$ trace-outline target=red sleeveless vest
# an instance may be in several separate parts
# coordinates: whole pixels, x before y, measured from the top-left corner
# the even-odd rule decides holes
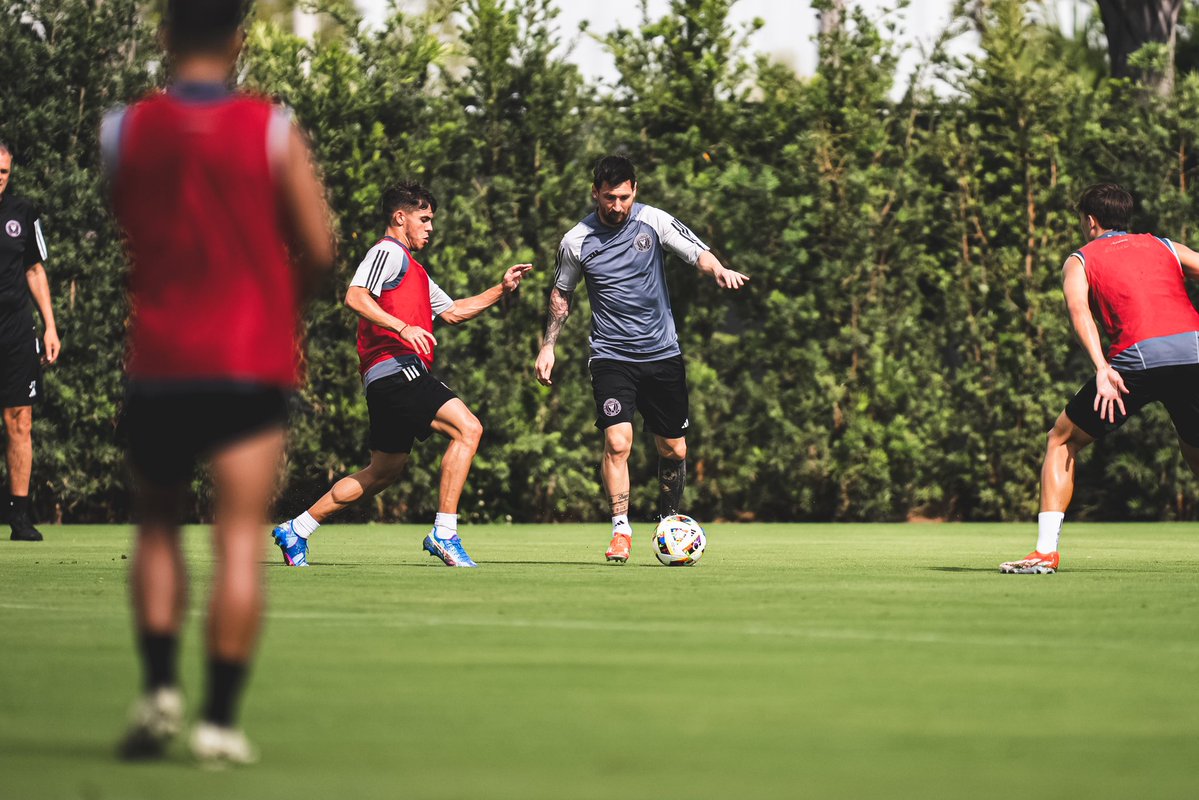
[[[1191,303],[1177,256],[1165,242],[1149,234],[1110,234],[1091,241],[1081,249],[1093,308],[1111,340],[1107,355],[1109,359],[1135,344],[1153,338],[1199,330],[1199,314]]]
[[[236,94],[210,102],[186,102],[165,93],[156,93],[128,108],[121,128],[119,158],[113,179],[114,209],[126,234],[131,266],[129,285],[132,309],[127,372],[135,379],[174,380],[231,380],[289,388],[298,385],[299,289],[288,255],[280,194],[269,159],[268,133],[275,106],[264,100]]]
[[[408,260],[407,269],[396,286],[383,289],[377,299],[379,306],[394,317],[433,333],[433,315],[430,297],[430,283],[428,275],[423,266],[414,259],[408,248],[393,238],[388,239],[403,248]],[[371,366],[389,358],[418,355],[427,367],[431,368],[434,358],[432,350],[429,354],[417,354],[410,344],[394,332],[360,318],[358,326],[357,347],[360,360],[360,372],[364,375]]]

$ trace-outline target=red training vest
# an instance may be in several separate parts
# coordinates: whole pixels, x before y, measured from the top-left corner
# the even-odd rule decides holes
[[[433,315],[430,297],[430,280],[423,266],[414,259],[409,249],[393,237],[384,237],[403,248],[408,260],[408,266],[398,285],[393,288],[384,288],[376,300],[383,310],[406,323],[433,333]],[[410,344],[393,331],[385,329],[360,317],[357,335],[357,347],[360,360],[360,372],[364,375],[370,367],[389,358],[417,355],[431,369],[434,359],[433,351],[427,354],[417,354]]]
[[[1199,330],[1199,315],[1189,298],[1180,264],[1176,255],[1161,239],[1149,234],[1117,234],[1100,237],[1081,248],[1092,305],[1111,341],[1107,354],[1109,359],[1137,343],[1154,338]]]
[[[132,266],[129,283],[132,311],[127,372],[135,379],[235,381],[288,388],[298,385],[299,285],[287,251],[281,196],[270,162],[268,134],[276,107],[262,99],[236,94],[210,102],[186,102],[165,93],[155,93],[130,107],[124,116],[113,188],[115,212],[125,232]]]

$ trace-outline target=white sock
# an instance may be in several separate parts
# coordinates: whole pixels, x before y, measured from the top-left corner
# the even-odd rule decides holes
[[[292,528],[295,533],[303,539],[307,539],[320,527],[320,523],[315,520],[308,511],[305,512],[292,520]]]
[[[1064,519],[1064,512],[1054,512],[1040,512],[1038,516],[1038,538],[1036,551],[1045,554],[1058,551],[1059,541]]]
[[[434,528],[435,534],[437,538],[448,539],[453,537],[457,532],[457,514],[442,513],[438,512],[435,517]]]
[[[632,529],[628,519],[627,514],[617,515],[612,517],[613,531],[614,534],[623,534],[631,537],[632,533]]]

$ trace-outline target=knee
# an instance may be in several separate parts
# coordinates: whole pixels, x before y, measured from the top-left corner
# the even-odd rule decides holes
[[[685,440],[678,440],[673,442],[659,442],[658,447],[658,451],[661,458],[676,461],[685,461],[688,453]]]
[[[30,439],[32,424],[32,415],[30,407],[15,409],[7,409],[4,413],[4,422],[9,439]]]
[[[477,451],[482,439],[484,430],[480,421],[472,415],[459,429],[459,434],[456,438],[462,444],[468,447],[473,451]]]
[[[1047,452],[1051,453],[1060,448],[1065,448],[1070,457],[1074,456],[1089,443],[1090,438],[1067,419],[1061,417],[1050,431],[1047,437]]]
[[[632,436],[618,435],[610,435],[606,437],[604,454],[605,458],[612,461],[623,462],[627,461],[630,455],[632,447]]]

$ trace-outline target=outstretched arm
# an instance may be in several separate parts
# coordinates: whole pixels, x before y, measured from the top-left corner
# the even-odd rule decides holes
[[[1104,354],[1097,325],[1092,314],[1089,302],[1089,286],[1084,265],[1077,256],[1071,255],[1063,265],[1063,289],[1073,328],[1080,342],[1090,358],[1096,371],[1097,394],[1094,407],[1101,418],[1114,423],[1116,407],[1122,415],[1126,413],[1122,395],[1129,393],[1120,374],[1108,364]]]
[[[725,268],[710,250],[705,250],[699,256],[696,262],[696,267],[703,273],[712,277],[720,288],[737,290],[749,281],[749,277],[741,273]]]
[[[570,308],[570,294],[555,286],[551,290],[548,306],[548,318],[546,331],[542,346],[535,365],[536,376],[541,385],[552,386],[551,376],[555,361],[555,344],[569,314]]]
[[[506,271],[500,283],[475,296],[460,300],[455,300],[449,309],[439,314],[439,318],[451,325],[455,325],[475,317],[498,302],[505,296],[516,290],[522,280],[534,267],[530,264],[519,264],[511,267]]]

